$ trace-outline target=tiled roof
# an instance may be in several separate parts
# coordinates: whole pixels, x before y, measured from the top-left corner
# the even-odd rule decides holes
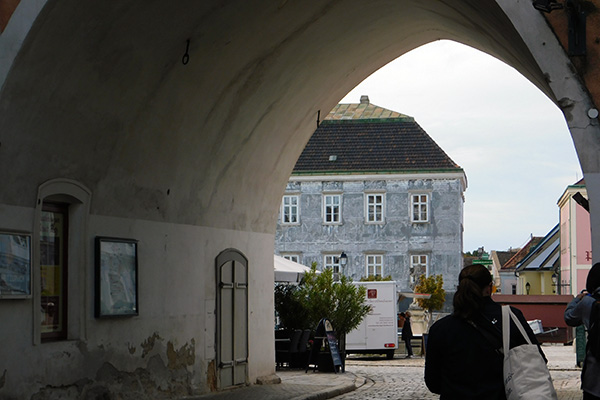
[[[532,237],[528,243],[524,246],[511,258],[504,264],[501,269],[502,271],[509,270],[514,270],[517,266],[531,251],[533,249],[545,238],[541,237]]]
[[[497,251],[495,252],[498,258],[498,260],[501,266],[505,265],[520,249],[512,249],[514,250],[504,251]]]
[[[399,118],[413,119],[412,117],[374,105],[369,102],[368,96],[361,96],[361,103],[353,103],[339,104],[331,110],[325,120],[346,120],[350,119],[354,120],[363,119],[376,119]]]
[[[319,126],[309,141],[297,162],[293,174],[316,173],[420,172],[463,171],[411,117],[369,104],[367,98],[367,103],[355,104],[339,104]]]
[[[468,266],[473,265],[473,261],[479,258],[477,257],[479,256],[469,256],[463,255],[463,268]]]
[[[552,270],[559,264],[560,248],[560,236],[559,223],[542,239],[539,244],[534,247],[524,259],[520,261],[516,268],[517,271],[528,270]]]

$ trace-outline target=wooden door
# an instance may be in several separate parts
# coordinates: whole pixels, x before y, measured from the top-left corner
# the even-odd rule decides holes
[[[234,249],[228,249],[219,254],[216,261],[217,294],[217,373],[219,389],[247,383],[248,369],[248,261],[242,253]]]

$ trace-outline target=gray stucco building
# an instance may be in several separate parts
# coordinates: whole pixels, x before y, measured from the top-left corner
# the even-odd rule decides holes
[[[463,205],[467,182],[465,173],[431,138],[411,117],[370,104],[367,96],[362,96],[360,104],[339,104],[329,114],[316,130],[296,164],[283,196],[275,241],[275,253],[306,265],[316,262],[319,269],[329,267],[356,280],[371,275],[392,276],[402,290],[412,290],[415,282],[421,274],[444,274],[445,290],[454,291],[457,276],[462,266]]]

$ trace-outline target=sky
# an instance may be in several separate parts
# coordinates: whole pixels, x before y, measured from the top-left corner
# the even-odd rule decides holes
[[[416,121],[465,172],[468,180],[464,206],[464,252],[473,251],[483,246],[486,251],[523,247],[532,236],[545,236],[559,221],[558,200],[568,185],[573,184],[583,177],[570,134],[562,112],[550,99],[517,71],[496,58],[464,45],[449,41],[437,41],[418,48],[387,64],[362,82],[342,99],[340,103],[358,103],[361,95],[368,95],[371,104],[412,116]]]

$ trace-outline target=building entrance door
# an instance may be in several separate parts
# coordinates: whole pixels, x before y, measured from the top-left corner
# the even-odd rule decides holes
[[[234,249],[228,249],[219,254],[216,260],[217,297],[217,372],[219,389],[246,383],[248,374],[248,278],[248,261],[242,253]]]

